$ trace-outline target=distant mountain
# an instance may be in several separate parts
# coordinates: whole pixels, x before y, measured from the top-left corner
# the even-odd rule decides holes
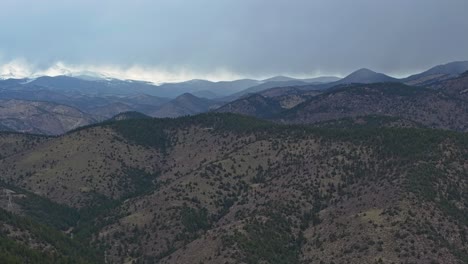
[[[53,91],[58,91],[70,94],[75,93],[91,95],[134,95],[143,93],[153,95],[157,95],[159,92],[156,86],[150,83],[141,81],[121,80],[113,79],[109,80],[101,79],[92,80],[66,76],[54,76],[56,77],[42,76],[26,84],[25,86],[31,88],[31,86],[38,86],[47,88]]]
[[[239,99],[233,102],[227,104],[215,110],[216,112],[221,113],[233,113],[245,115],[254,116],[260,118],[268,118],[280,113],[283,109],[278,101],[258,94],[254,94]]]
[[[34,101],[42,101],[66,105],[77,108],[84,112],[88,113],[95,116],[101,116],[105,118],[109,118],[121,112],[134,111],[149,113],[156,110],[158,108],[164,103],[168,102],[170,99],[143,94],[122,96],[96,95],[71,94],[66,92],[50,90],[40,86],[30,86],[26,88],[20,86],[16,89],[0,89],[0,98],[4,100],[10,99]]]
[[[198,113],[207,112],[210,108],[216,106],[217,102],[204,98],[200,98],[193,95],[189,93],[185,93],[168,102],[164,104],[157,110],[151,113],[150,112],[150,116],[157,117],[176,117],[189,115],[193,115]]]
[[[408,86],[400,83],[378,83],[374,84],[364,84],[346,85],[341,87],[337,87],[314,97],[295,107],[278,115],[275,119],[280,122],[285,123],[293,123],[308,124],[337,119],[370,115],[377,115],[398,117],[425,125],[432,128],[449,129],[463,131],[468,131],[468,101],[464,101],[457,97],[449,96],[445,92],[419,87]]]
[[[129,112],[135,110],[130,105],[122,102],[113,102],[101,106],[97,106],[93,107],[87,109],[86,112],[93,113],[94,113],[94,115],[100,116],[105,118],[109,118],[114,116],[120,113]]]
[[[399,82],[399,80],[395,78],[388,76],[384,74],[375,72],[371,70],[364,68],[362,68],[350,74],[344,78],[338,81],[329,84],[337,85],[340,84],[361,83],[369,83],[390,82]]]
[[[43,76],[29,82],[25,86],[29,87],[38,86],[46,88],[53,91],[57,91],[69,93],[78,93],[90,95],[128,95],[145,94],[162,97],[175,97],[184,93],[191,93],[204,91],[208,91],[220,96],[228,95],[253,86],[257,85],[261,82],[255,80],[245,79],[230,81],[213,82],[205,80],[193,80],[176,83],[164,83],[160,85],[156,85],[148,82],[131,80],[104,79],[100,78],[85,77],[57,76],[53,77]]]
[[[130,103],[130,104],[139,105],[145,105],[158,106],[169,101],[169,99],[167,98],[163,98],[155,96],[144,94],[139,94],[137,95],[133,95],[125,97],[117,97],[119,98],[114,97],[114,100],[119,100]]]
[[[220,96],[226,96],[256,85],[260,84],[261,82],[256,80],[246,79],[239,79],[241,80],[227,81],[214,82],[203,80],[193,80],[184,82],[176,83],[165,83],[158,86],[159,95],[166,97],[174,97],[180,95],[184,93],[194,93],[204,91],[204,92],[209,91]]]
[[[226,113],[235,113],[245,115],[254,116],[260,118],[270,118],[285,110],[290,109],[312,97],[321,93],[320,91],[310,90],[309,91],[300,89],[303,87],[294,87],[290,86],[288,87],[279,87],[270,89],[257,93],[246,95],[238,99],[228,103],[215,110],[215,112]]]
[[[404,82],[413,85],[427,85],[439,81],[448,79],[461,74],[468,70],[468,61],[456,61],[458,62],[453,62],[433,67],[430,69],[421,73],[413,75],[403,79]]]
[[[209,90],[203,90],[201,91],[197,91],[192,93],[194,96],[201,97],[209,99],[214,99],[219,97],[219,94],[216,93]]]
[[[271,81],[260,84],[246,89],[228,96],[221,98],[225,101],[232,101],[245,95],[249,94],[256,93],[269,89],[278,87],[282,87],[301,86],[308,85],[309,83],[299,80],[296,80],[292,79],[294,80],[278,81]]]
[[[324,90],[338,85],[356,83],[367,83],[390,82],[399,82],[399,80],[395,78],[363,68],[352,73],[342,79],[335,77],[328,77],[299,80],[287,77],[281,76],[270,78],[274,80],[276,79],[285,81],[274,81],[266,82],[261,84],[223,98],[226,101],[232,101],[247,94],[256,93],[274,88],[285,87],[301,87],[302,90]],[[330,82],[319,82],[319,80],[337,80]]]
[[[353,118],[359,121],[361,116],[374,115],[395,117],[400,119],[397,123],[407,126],[413,123],[435,128],[449,129],[463,131],[468,131],[468,76],[468,72],[458,77],[440,81],[433,85],[427,87],[411,86],[396,82],[372,83],[352,83],[336,84],[332,87],[322,91],[310,90],[318,86],[281,87],[268,89],[258,93],[245,96],[226,104],[214,111],[219,112],[228,112],[270,119],[285,123],[313,124],[321,122],[346,118]],[[354,82],[386,79],[394,81],[394,78],[382,76],[367,70],[362,70],[348,76],[344,81]]]
[[[434,67],[420,74],[401,80],[366,69],[361,69],[350,74],[344,78],[334,81],[338,78],[328,76],[301,80],[285,76],[277,76],[261,81],[246,79],[232,81],[214,82],[203,80],[194,80],[178,83],[168,83],[157,85],[146,82],[127,80],[119,80],[90,75],[74,76],[40,77],[32,80],[24,79],[14,79],[0,80],[0,98],[6,100],[11,99],[37,101],[43,101],[70,106],[88,114],[99,120],[110,118],[122,112],[135,111],[154,116],[177,116],[204,112],[220,106],[226,102],[234,102],[226,106],[238,113],[247,112],[257,107],[253,105],[247,106],[245,100],[237,102],[236,99],[244,99],[255,93],[259,93],[267,99],[262,101],[274,103],[271,109],[275,109],[278,103],[283,110],[289,109],[309,99],[318,90],[325,90],[356,83],[399,82],[412,79],[407,82],[415,85],[431,87],[435,90],[449,79],[453,79],[466,69],[468,62],[454,62]],[[188,92],[197,99],[181,100],[184,96],[170,103],[170,99],[154,95],[163,95],[174,97]],[[260,98],[252,97],[250,103],[256,103]],[[244,111],[241,107],[247,107]]]
[[[294,81],[299,79],[295,78],[294,78],[286,76],[276,76],[269,78],[268,78],[261,81],[265,83],[268,82],[277,82]]]
[[[305,78],[307,79],[296,78],[285,76],[276,76],[266,79],[262,80],[263,83],[270,82],[277,82],[296,81],[301,81],[309,83],[325,83],[337,81],[341,78],[333,76],[324,76],[313,78]]]
[[[468,71],[464,73],[463,73],[458,77],[449,79],[444,81],[438,82],[430,86],[428,86],[432,89],[438,90],[456,98],[462,99],[463,100],[468,101]]]
[[[17,79],[13,78],[3,79],[0,78],[0,88],[3,89],[7,88],[16,87],[28,81],[28,79]]]
[[[91,115],[69,106],[45,102],[16,100],[0,100],[0,127],[6,128],[11,131],[44,134],[55,135],[63,133],[81,126],[88,125],[96,122],[97,120]]]
[[[44,101],[53,102],[61,104],[70,104],[75,101],[70,95],[66,95],[62,93],[50,90],[46,88],[38,86],[30,87],[32,89],[25,89],[21,86],[13,86],[8,88],[0,89],[0,98],[4,100],[9,99],[25,100],[34,101]]]
[[[303,81],[310,83],[326,83],[335,82],[341,79],[341,78],[333,76],[321,76],[323,77],[310,78],[304,79],[300,79]]]
[[[108,120],[111,121],[118,121],[132,119],[145,119],[152,118],[142,113],[133,111],[128,111],[130,112],[126,112],[120,113]]]
[[[400,80],[392,77],[363,68],[350,74],[344,78],[340,79],[336,77],[323,77],[299,80],[283,76],[273,77],[277,79],[289,79],[285,81],[274,81],[268,82],[246,89],[242,91],[223,98],[226,101],[233,101],[247,94],[260,92],[275,88],[288,87],[297,87],[304,91],[309,90],[325,90],[332,87],[345,84],[358,83],[368,83],[391,82],[400,82]]]

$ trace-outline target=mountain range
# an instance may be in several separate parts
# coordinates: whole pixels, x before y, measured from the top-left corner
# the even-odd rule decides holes
[[[278,76],[262,80],[245,79],[225,82],[212,82],[201,80],[195,80],[179,83],[172,83],[157,85],[139,81],[128,81],[95,77],[75,76],[40,77],[32,80],[24,79],[14,79],[0,80],[0,98],[4,101],[10,101],[9,106],[15,109],[22,109],[29,101],[32,109],[40,104],[49,103],[75,110],[62,112],[59,121],[43,124],[44,128],[35,127],[34,123],[42,118],[34,112],[19,119],[20,112],[4,111],[0,118],[2,130],[51,134],[60,134],[76,127],[67,123],[86,125],[107,119],[124,112],[137,112],[154,117],[176,117],[201,113],[209,111],[231,112],[251,115],[262,118],[282,118],[276,116],[309,100],[326,97],[316,97],[321,93],[328,93],[341,87],[357,84],[388,83],[404,83],[410,86],[426,87],[435,90],[447,90],[440,87],[452,82],[465,70],[468,70],[468,62],[455,62],[437,66],[423,72],[400,80],[368,69],[360,69],[341,79],[334,77],[327,77],[307,79],[297,79],[285,76]],[[373,111],[381,107],[377,101],[364,102],[362,108],[353,114],[368,113],[361,111],[368,104],[377,104]],[[58,114],[49,111],[50,107],[40,109],[52,117]],[[78,121],[76,113],[67,116],[74,111],[81,112],[83,118]],[[345,112],[346,107],[336,105],[335,108]],[[321,105],[331,108],[333,104],[327,104],[325,99]],[[346,97],[344,88],[338,95]],[[389,109],[393,107],[399,108],[395,105],[388,104]],[[384,95],[391,102],[395,101]],[[335,116],[332,112],[326,115]],[[165,94],[170,97],[160,97]],[[372,98],[378,100],[383,98]]]
[[[329,83],[308,82],[281,76],[262,81],[240,80],[253,86],[233,88],[230,102],[227,96],[204,98],[185,92],[173,98],[125,90],[130,85],[127,81],[105,80],[77,80],[69,77],[0,81],[0,175],[0,263],[258,263],[275,264],[324,263],[440,263],[459,264],[468,262],[468,195],[468,71],[462,71],[464,63],[456,63],[436,67],[413,77],[397,79],[366,69],[359,70],[340,80],[329,79]],[[204,81],[185,82],[182,90],[193,84],[202,92]],[[141,89],[154,89],[152,84],[136,82]],[[64,86],[76,81],[77,87],[68,89]],[[110,83],[115,83],[116,93],[112,95]]]
[[[274,88],[246,96],[228,103],[215,110],[219,112],[229,112],[236,113],[274,120],[285,123],[314,123],[342,118],[352,118],[374,114],[389,116],[397,116],[432,127],[466,131],[468,78],[466,74],[456,74],[459,70],[460,63],[456,63],[436,67],[417,76],[406,80],[415,80],[430,76],[432,81],[410,85],[411,81],[406,84],[399,80],[364,69],[359,70],[336,82],[320,85],[311,85]],[[452,69],[457,69],[448,78],[446,72]],[[439,78],[433,77],[436,70],[441,72]]]

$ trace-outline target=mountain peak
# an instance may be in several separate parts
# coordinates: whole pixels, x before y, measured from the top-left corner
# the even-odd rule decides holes
[[[349,76],[353,75],[362,74],[378,74],[378,73],[367,68],[361,68],[351,73]]]
[[[417,75],[421,75],[442,74],[447,74],[454,75],[461,74],[468,70],[468,61],[454,61],[456,62],[452,62],[440,65],[435,66],[424,72]]]
[[[406,81],[405,82],[413,85],[423,83],[433,82],[441,79],[448,78],[462,74],[468,70],[468,61],[455,61],[452,62],[435,66],[423,72],[409,76],[402,80]]]
[[[280,76],[276,76],[262,80],[262,82],[279,82],[295,80],[297,79],[291,77],[279,75]]]
[[[394,78],[381,73],[378,73],[369,69],[365,68],[361,68],[361,69],[355,71],[350,74],[341,80],[336,83],[340,83],[338,84],[347,83],[365,83],[386,82],[394,82],[398,80]]]

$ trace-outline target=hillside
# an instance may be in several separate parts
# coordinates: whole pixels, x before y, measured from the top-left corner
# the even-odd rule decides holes
[[[438,90],[448,94],[456,98],[459,98],[465,101],[468,101],[468,71],[456,78],[452,78],[446,81],[436,83],[429,86],[432,89]]]
[[[140,263],[307,263],[311,262],[340,263],[410,262],[415,263],[462,263],[467,260],[467,195],[462,191],[467,189],[467,172],[468,139],[466,134],[445,131],[410,128],[406,129],[369,126],[332,128],[276,125],[256,119],[230,114],[205,114],[175,119],[131,119],[87,127],[56,138],[38,139],[16,136],[18,141],[35,143],[19,149],[10,149],[0,161],[0,178],[10,186],[24,190],[26,198],[13,197],[13,208],[25,217],[33,217],[36,222],[53,226],[59,230],[70,230],[79,241],[90,241],[101,250],[101,257],[116,263],[136,261]],[[68,210],[57,210],[50,214],[41,214],[45,209],[55,207],[36,205],[34,210],[28,209],[32,204],[21,201],[39,195],[50,204],[58,203]],[[13,142],[11,136],[1,139]]]
[[[282,87],[301,86],[308,85],[308,83],[304,81],[300,80],[292,79],[285,79],[286,77],[282,78],[278,77],[274,78],[271,78],[271,80],[255,86],[250,87],[246,89],[223,98],[224,101],[232,101],[237,99],[243,96],[250,94],[258,93],[272,88]]]
[[[132,119],[145,119],[152,118],[148,116],[138,112],[136,112],[130,111],[132,112],[124,112],[117,115],[111,118],[110,121],[116,121]]]
[[[266,90],[257,94],[244,97],[229,103],[215,110],[217,112],[229,112],[269,119],[276,122],[292,124],[309,124],[346,118],[357,118],[363,116],[376,115],[400,118],[427,127],[463,131],[467,131],[468,109],[468,75],[461,76],[434,83],[426,88],[415,86],[410,86],[400,83],[344,84],[335,86],[323,91],[310,90],[303,87],[284,87]]]
[[[310,90],[302,90],[302,87],[278,87],[276,88],[270,89],[251,95],[247,95],[226,104],[214,110],[215,112],[224,113],[233,113],[257,117],[260,118],[271,118],[288,109],[290,109],[302,103],[308,99],[321,93],[320,91]]]
[[[468,61],[456,61],[458,62],[453,62],[441,65],[435,66],[426,71],[416,74],[415,74],[403,79],[404,82],[410,85],[429,85],[441,81],[446,80],[453,77],[461,74],[468,70]]]
[[[280,113],[283,109],[280,104],[277,100],[272,100],[271,98],[265,97],[259,94],[255,94],[238,99],[233,102],[227,104],[215,110],[216,112],[223,113],[233,113],[246,115],[253,116],[260,118],[267,118],[271,117]]]
[[[287,111],[283,112],[275,118],[278,122],[293,123],[314,123],[329,120],[333,120],[348,117],[353,117],[364,116],[373,114],[398,117],[413,121],[424,125],[428,127],[464,131],[468,130],[466,120],[468,120],[468,102],[452,96],[443,91],[432,90],[425,88],[408,86],[396,83],[379,83],[381,84],[355,85],[338,87],[315,97]]]
[[[95,117],[89,114],[84,113],[77,109],[69,106],[45,102],[37,101],[11,100],[0,100],[0,126],[7,130],[20,132],[35,133],[55,135],[64,133],[75,128],[97,122]]]
[[[218,104],[217,102],[209,99],[204,98],[200,98],[188,93],[185,93],[168,102],[164,104],[156,110],[148,114],[154,117],[176,117],[196,114],[209,111],[208,110]]]

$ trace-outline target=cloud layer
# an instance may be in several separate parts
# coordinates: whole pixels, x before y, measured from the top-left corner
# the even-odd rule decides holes
[[[0,10],[0,62],[2,73],[7,68],[16,70],[17,74],[59,71],[65,69],[88,71],[98,70],[128,78],[145,79],[159,82],[194,78],[229,79],[242,76],[251,77],[285,74],[297,76],[315,76],[323,74],[345,75],[355,69],[365,67],[395,75],[403,75],[445,62],[468,59],[468,15],[468,1],[462,0],[441,1],[437,0],[397,0],[391,1],[357,0],[353,1],[323,0],[312,1],[306,0],[199,0],[195,1],[177,0],[111,0],[96,1],[86,0],[74,1],[52,0],[41,1],[23,0],[4,0]]]
[[[42,76],[52,76],[67,75],[72,76],[87,75],[92,77],[111,78],[146,81],[158,84],[166,82],[178,82],[195,79],[202,79],[214,81],[233,80],[242,78],[244,77],[225,70],[219,69],[210,73],[202,73],[193,71],[189,69],[184,69],[170,70],[148,66],[141,66],[135,65],[126,67],[115,65],[75,65],[58,62],[51,65],[45,68],[38,68],[29,63],[24,60],[14,60],[0,65],[0,78],[4,79],[11,78],[32,78]]]

